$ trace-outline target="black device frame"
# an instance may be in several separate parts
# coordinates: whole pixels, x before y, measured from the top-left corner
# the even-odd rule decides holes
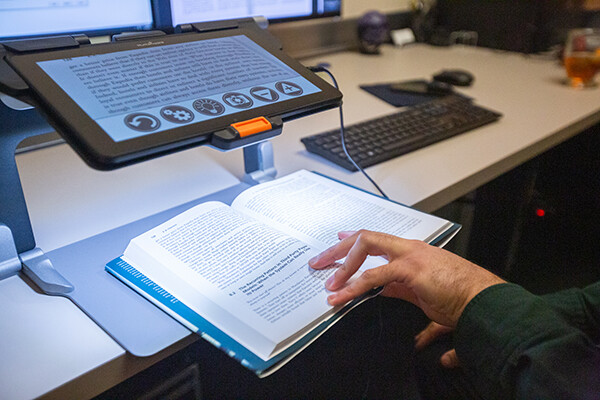
[[[284,121],[338,106],[341,102],[342,94],[298,62],[284,53],[276,40],[267,32],[259,28],[252,19],[243,19],[241,23],[227,24],[218,23],[192,24],[187,29],[193,31],[136,40],[129,40],[93,45],[84,45],[74,48],[28,53],[15,53],[9,51],[5,58],[8,63],[29,86],[28,97],[49,122],[80,155],[89,165],[97,169],[108,170],[113,169],[187,148],[209,143],[213,133],[226,128],[231,124],[261,116],[268,117],[279,117]],[[116,142],[68,95],[38,66],[36,62],[98,54],[102,54],[144,48],[231,36],[245,35],[320,89],[320,92],[227,115],[127,140]]]

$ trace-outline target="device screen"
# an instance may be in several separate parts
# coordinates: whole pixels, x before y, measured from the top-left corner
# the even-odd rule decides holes
[[[37,62],[38,66],[69,96],[116,142],[123,141],[231,114],[320,92],[320,89],[246,36],[238,35],[196,41],[86,56]]]

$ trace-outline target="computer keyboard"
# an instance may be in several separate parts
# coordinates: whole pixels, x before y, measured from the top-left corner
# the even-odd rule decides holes
[[[348,151],[357,164],[365,168],[451,137],[495,121],[500,118],[501,114],[476,105],[469,99],[461,96],[444,96],[394,114],[352,125],[345,128],[345,140]],[[351,171],[357,170],[347,158],[341,144],[340,131],[337,129],[303,138],[301,140],[309,152],[319,155]]]

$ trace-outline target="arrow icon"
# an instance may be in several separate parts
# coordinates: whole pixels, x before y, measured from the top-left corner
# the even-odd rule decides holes
[[[256,91],[255,94],[260,97],[264,98],[267,100],[272,101],[273,99],[273,97],[271,91],[267,89],[264,90]]]
[[[156,130],[160,126],[160,122],[157,118],[152,115],[144,113],[134,113],[126,116],[124,120],[125,124],[130,128],[134,130],[141,131],[151,131]]]
[[[266,102],[273,102],[278,100],[279,99],[279,95],[273,90],[269,88],[260,86],[259,87],[255,87],[250,90],[250,94],[255,98]]]
[[[139,116],[141,115],[137,116],[132,120],[130,124],[135,126],[136,127],[140,127],[140,125],[146,121],[149,121],[150,127],[151,128],[155,128],[157,125],[157,121],[151,118],[144,116]]]

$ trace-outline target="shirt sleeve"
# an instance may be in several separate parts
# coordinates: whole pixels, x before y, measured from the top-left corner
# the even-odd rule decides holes
[[[545,301],[558,312],[572,325],[580,329],[593,339],[595,343],[600,343],[600,281],[581,289],[570,289],[542,296]]]
[[[597,327],[599,311],[598,300],[600,285],[593,286],[583,292],[576,290],[563,294],[563,307],[555,307],[561,301],[555,297],[548,299],[534,295],[517,285],[508,283],[493,286],[481,292],[466,307],[455,329],[455,346],[458,357],[468,374],[473,377],[475,385],[484,398],[497,399],[600,399],[600,349],[584,327]],[[565,306],[568,297],[570,306]]]

